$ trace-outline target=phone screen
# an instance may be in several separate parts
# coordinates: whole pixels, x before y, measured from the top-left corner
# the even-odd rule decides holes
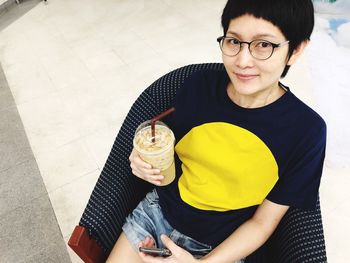
[[[150,255],[157,256],[167,257],[172,255],[170,250],[166,248],[153,248],[139,247],[139,251]]]

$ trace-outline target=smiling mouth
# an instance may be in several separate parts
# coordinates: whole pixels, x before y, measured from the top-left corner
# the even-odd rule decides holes
[[[236,73],[234,74],[236,75],[238,79],[243,80],[250,80],[255,78],[259,75],[246,74],[242,74]]]

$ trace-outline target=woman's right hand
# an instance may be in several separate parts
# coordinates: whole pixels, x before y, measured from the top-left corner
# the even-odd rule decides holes
[[[160,169],[153,169],[151,165],[148,163],[143,161],[135,149],[133,149],[129,157],[130,163],[130,165],[132,169],[132,173],[136,176],[152,184],[156,185],[160,185],[162,180],[164,179],[164,177],[161,173]]]

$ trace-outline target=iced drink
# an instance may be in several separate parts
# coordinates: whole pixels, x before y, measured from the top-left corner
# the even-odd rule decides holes
[[[163,122],[157,121],[155,124],[155,136],[152,136],[151,121],[146,121],[140,125],[136,131],[135,136],[133,142],[134,147],[140,155],[141,159],[150,164],[151,164],[153,168],[161,169],[161,174],[165,177],[161,182],[162,186],[170,184],[174,180],[175,176],[174,155],[174,146],[175,138],[173,133]]]

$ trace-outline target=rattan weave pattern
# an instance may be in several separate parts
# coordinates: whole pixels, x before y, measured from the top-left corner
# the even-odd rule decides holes
[[[168,108],[177,92],[186,78],[196,71],[205,69],[214,70],[222,70],[224,65],[217,63],[209,63],[205,64],[194,64],[179,68],[165,75],[156,81],[142,93],[132,106],[116,138],[108,158],[94,189],[79,224],[88,228],[92,237],[99,243],[106,253],[109,253],[121,232],[121,228],[127,215],[133,210],[146,193],[151,190],[152,186],[138,179],[131,174],[128,157],[132,149],[132,139],[137,126],[144,121],[150,119]],[[321,263],[327,262],[320,206],[314,211],[303,211],[296,209],[290,209],[269,241],[265,245],[267,250],[259,250],[247,258],[246,262],[302,263],[306,262]]]

